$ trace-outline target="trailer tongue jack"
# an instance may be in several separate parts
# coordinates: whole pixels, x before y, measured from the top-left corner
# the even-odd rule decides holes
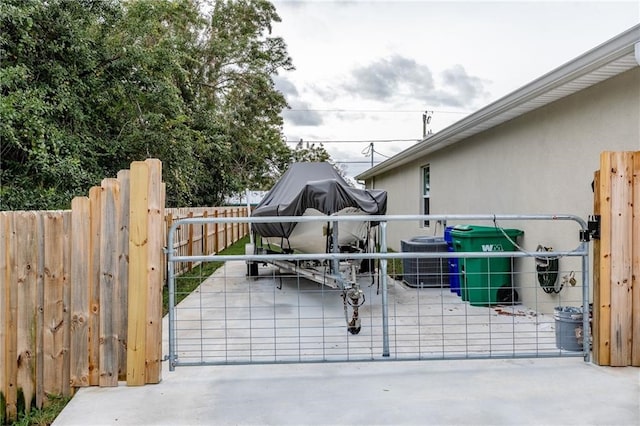
[[[343,290],[342,296],[344,305],[345,320],[348,326],[348,331],[352,334],[358,334],[361,329],[361,323],[358,312],[360,306],[362,306],[365,302],[365,295],[356,283],[354,287]],[[348,319],[348,306],[353,307],[353,312],[351,320]]]

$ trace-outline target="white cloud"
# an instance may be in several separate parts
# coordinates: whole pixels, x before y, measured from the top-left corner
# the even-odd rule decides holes
[[[351,79],[342,87],[353,96],[380,101],[388,101],[401,96],[418,96],[433,90],[433,79],[432,74],[428,66],[418,64],[415,60],[398,55],[394,55],[389,58],[378,59],[367,65],[355,68],[351,72]]]
[[[284,37],[297,70],[282,75],[287,81],[276,83],[291,105],[291,110],[284,113],[284,133],[291,140],[363,140],[420,138],[422,134],[422,111],[434,111],[430,127],[435,132],[462,118],[469,113],[511,92],[640,22],[640,4],[636,1],[531,2],[511,1],[488,2],[472,1],[358,1],[340,2],[308,1],[273,1],[283,21],[274,26],[274,34]],[[326,148],[336,161],[365,159],[361,152],[368,144],[327,144]],[[409,146],[411,142],[376,144],[376,151],[389,156]],[[364,170],[368,165],[348,164],[350,175]]]

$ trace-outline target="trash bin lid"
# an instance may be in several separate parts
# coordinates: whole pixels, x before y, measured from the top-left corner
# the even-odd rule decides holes
[[[412,238],[409,240],[413,243],[423,244],[442,243],[445,241],[443,237],[429,236],[417,236]]]
[[[451,230],[452,235],[459,237],[488,237],[503,236],[503,231],[510,237],[516,237],[524,234],[523,230],[506,228],[500,228],[487,226],[471,225],[457,225]]]

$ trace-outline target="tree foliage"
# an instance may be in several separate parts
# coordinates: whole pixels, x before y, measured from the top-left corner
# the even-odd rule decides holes
[[[351,179],[347,177],[345,169],[339,165],[333,162],[329,153],[327,152],[322,143],[313,143],[305,142],[301,139],[291,151],[291,158],[292,162],[329,162],[333,167],[349,184],[353,186]]]
[[[73,196],[85,194],[89,187],[129,166],[130,162],[150,157],[161,158],[169,205],[213,205],[221,202],[225,196],[247,186],[268,186],[293,156],[283,141],[281,110],[287,105],[282,94],[275,89],[272,78],[278,72],[294,68],[283,39],[271,36],[271,24],[280,20],[272,4],[264,0],[217,0],[207,9],[196,0],[3,0],[0,7],[0,210],[68,208]]]

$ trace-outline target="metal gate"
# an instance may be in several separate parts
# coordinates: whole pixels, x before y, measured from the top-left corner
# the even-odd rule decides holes
[[[323,362],[578,356],[588,360],[590,349],[589,268],[588,250],[589,232],[586,222],[575,215],[406,215],[400,216],[352,216],[245,218],[203,218],[177,220],[170,229],[167,242],[167,275],[169,299],[169,353],[170,371],[177,366],[222,364]],[[244,255],[177,256],[173,249],[176,230],[183,225],[201,226],[214,223],[321,222],[336,231],[340,222],[377,220],[377,225],[371,233],[371,249],[357,252],[273,253],[250,244]],[[409,248],[397,253],[389,251],[387,245],[389,223],[427,220],[437,223],[486,223],[514,247],[507,253],[491,241],[476,251],[458,247],[447,252]],[[530,229],[575,236],[576,246],[565,250],[526,250],[502,226],[511,220]],[[176,305],[182,277],[174,273],[179,262],[194,262],[196,271],[205,271],[208,264],[218,262],[219,268],[212,274],[203,272],[197,279],[204,281]],[[448,227],[449,235],[459,233],[460,227]],[[527,230],[526,243],[538,241]],[[446,241],[448,250],[452,249],[452,241]],[[541,287],[548,296],[539,296]]]

